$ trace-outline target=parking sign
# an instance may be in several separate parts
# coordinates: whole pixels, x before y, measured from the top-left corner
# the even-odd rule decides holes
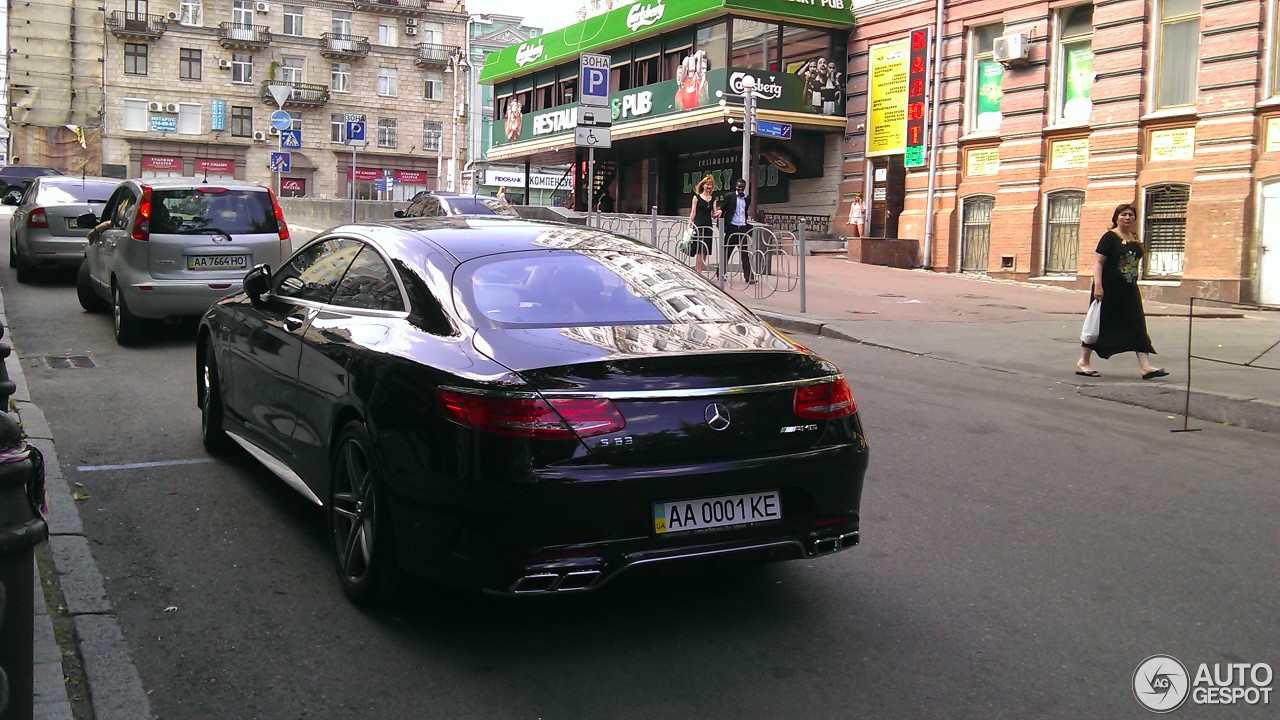
[[[366,123],[363,115],[359,115],[347,114],[346,118],[345,127],[346,136],[348,144],[361,144],[365,143],[365,135]]]
[[[609,55],[582,53],[580,57],[580,75],[579,102],[581,106],[606,108],[609,104],[609,84],[610,64],[611,60]]]

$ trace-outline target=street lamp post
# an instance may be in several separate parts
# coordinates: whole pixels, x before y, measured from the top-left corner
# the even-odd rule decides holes
[[[728,114],[727,103],[724,97],[730,97],[741,98],[743,103],[743,118],[741,131],[743,135],[742,166],[742,178],[748,183],[748,192],[752,192],[751,177],[751,137],[755,124],[754,94],[756,81],[753,76],[746,74],[741,79],[742,94],[728,93],[719,90],[715,93],[720,99],[719,104]]]
[[[451,143],[449,163],[448,186],[449,191],[456,191],[457,153],[457,141],[458,119],[462,112],[459,103],[459,85],[463,75],[470,67],[464,55],[459,50],[454,50],[450,56],[450,62],[446,72],[453,74],[453,101],[451,115]]]

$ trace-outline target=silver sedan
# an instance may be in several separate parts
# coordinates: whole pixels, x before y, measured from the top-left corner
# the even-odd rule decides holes
[[[21,198],[10,222],[10,266],[15,268],[18,282],[29,282],[38,269],[78,266],[84,258],[88,228],[77,227],[77,218],[87,213],[101,214],[107,200],[121,181],[117,179],[92,176],[48,176],[36,178]]]

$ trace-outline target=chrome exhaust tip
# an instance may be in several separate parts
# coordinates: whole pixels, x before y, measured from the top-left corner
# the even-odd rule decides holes
[[[561,573],[537,573],[524,576],[519,579],[512,585],[511,590],[512,594],[535,594],[555,592],[564,592],[585,590],[591,587],[601,578],[602,574],[599,570],[580,570]]]
[[[833,553],[859,544],[859,531],[853,531],[830,537],[818,539],[814,541],[812,551],[816,555],[821,555]]]

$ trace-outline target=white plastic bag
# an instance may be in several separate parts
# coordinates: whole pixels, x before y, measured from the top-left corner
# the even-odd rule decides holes
[[[1100,300],[1093,299],[1085,316],[1083,327],[1080,338],[1082,343],[1089,344],[1096,342],[1100,333],[1100,322],[1101,304]]]

